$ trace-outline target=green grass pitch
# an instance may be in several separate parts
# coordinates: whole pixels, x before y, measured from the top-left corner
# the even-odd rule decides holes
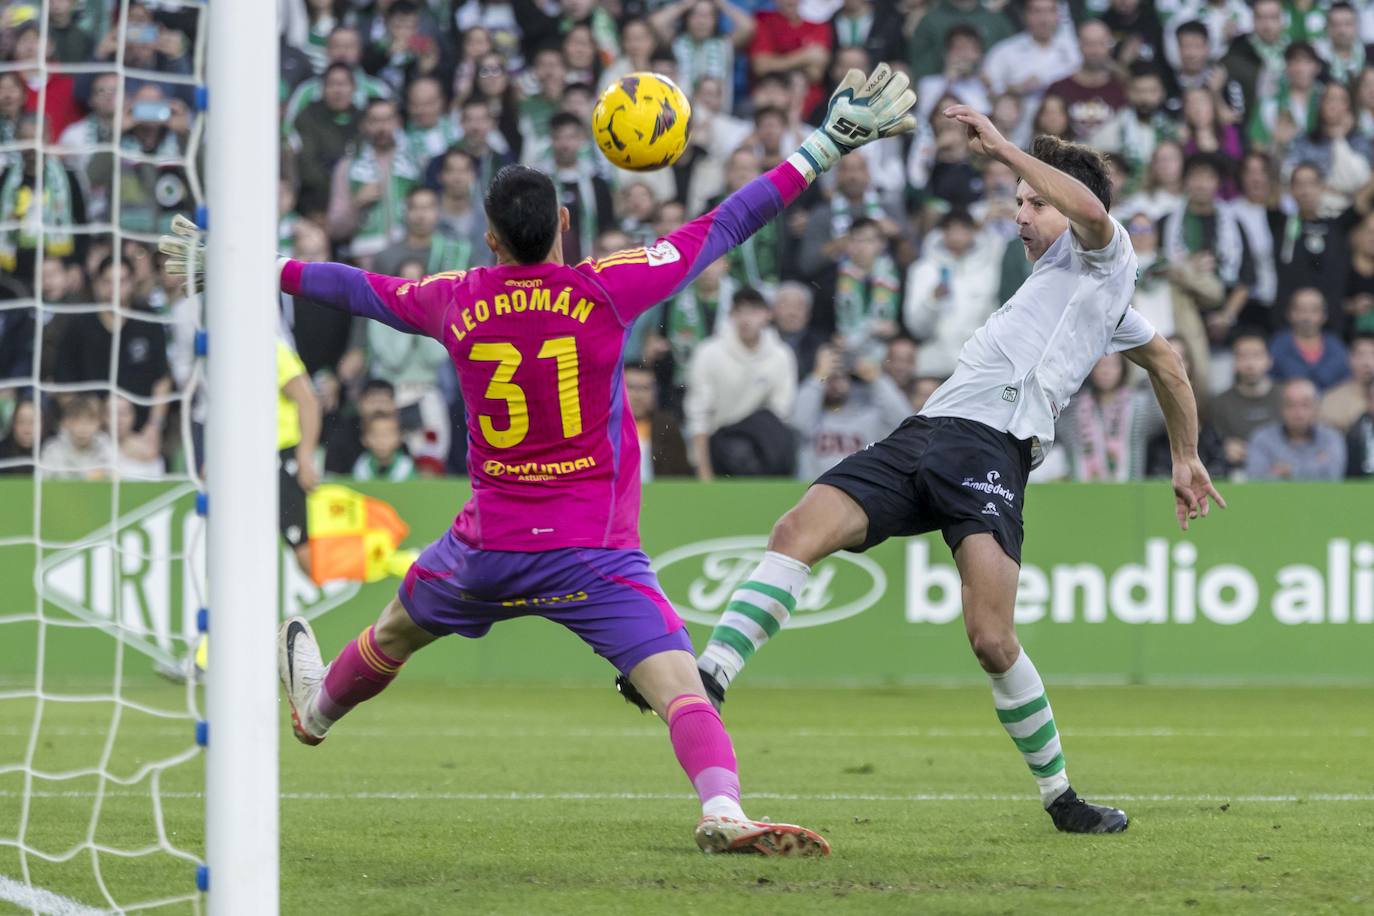
[[[798,861],[702,856],[691,842],[697,809],[658,720],[637,715],[607,688],[444,686],[406,678],[341,723],[319,749],[299,747],[282,727],[282,910],[288,914],[541,913],[1374,913],[1374,688],[1276,688],[1050,687],[1072,780],[1088,798],[1119,802],[1133,816],[1130,832],[1117,838],[1057,835],[1039,808],[1024,764],[998,726],[983,688],[785,689],[739,685],[725,708],[742,766],[746,809],[755,817],[800,821],[822,831],[835,845],[831,859]],[[108,705],[49,704],[37,754],[40,765],[61,770],[98,760],[109,722]],[[92,818],[94,779],[51,784],[31,802],[29,842],[47,850],[65,849],[85,837]],[[118,899],[184,891],[191,867],[159,854],[129,863],[102,855],[101,868]],[[186,744],[185,724],[129,713],[111,750],[110,769],[120,773]],[[120,846],[148,843],[156,837],[146,784],[110,793],[95,825],[98,840]],[[170,840],[201,846],[200,763],[167,772],[161,785]],[[35,883],[89,905],[98,905],[89,853],[63,865],[34,864]],[[0,702],[0,746],[11,763],[28,740],[31,702]],[[15,835],[24,781],[12,774],[0,777],[0,836]],[[174,707],[176,689],[132,679],[134,697]],[[0,875],[19,875],[15,850],[0,847]]]

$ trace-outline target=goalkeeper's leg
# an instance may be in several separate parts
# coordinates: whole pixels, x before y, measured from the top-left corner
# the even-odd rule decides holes
[[[869,518],[864,509],[846,491],[820,482],[810,488],[798,505],[780,518],[771,532],[767,553],[743,584],[735,590],[698,661],[703,682],[713,699],[723,700],[724,693],[752,656],[787,622],[809,577],[811,566],[837,550],[860,546],[868,536]]]
[[[695,832],[696,843],[705,852],[800,856],[829,854],[829,844],[812,830],[794,825],[749,821],[741,807],[739,775],[733,746],[717,711],[705,697],[691,652],[679,649],[656,652],[634,665],[627,673],[632,684],[666,723],[675,755],[699,796],[703,811]]]
[[[324,664],[313,631],[303,618],[293,617],[283,623],[279,632],[279,672],[290,703],[294,734],[302,743],[318,745],[335,722],[357,705],[381,693],[394,679],[410,655],[437,639],[436,635],[418,626],[398,598],[393,598],[374,625],[370,626],[346,646],[328,666]]]

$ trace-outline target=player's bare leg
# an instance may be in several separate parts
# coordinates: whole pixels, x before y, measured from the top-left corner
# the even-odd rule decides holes
[[[739,776],[733,747],[715,708],[705,696],[694,658],[688,651],[671,650],[650,655],[629,672],[630,681],[653,710],[668,724],[669,734],[676,757],[699,795],[703,813],[695,832],[696,844],[706,853],[748,853],[790,856],[828,855],[830,845],[815,832],[795,825],[750,821],[740,806]]]
[[[868,534],[868,517],[858,503],[842,490],[824,483],[811,486],[797,505],[776,521],[769,539],[767,552],[745,582],[734,592],[698,663],[706,689],[718,707],[726,689],[755,652],[783,627],[795,608],[797,599],[809,577],[811,566],[838,550],[861,545]]]
[[[321,744],[332,725],[356,705],[377,695],[389,685],[409,656],[438,638],[416,624],[398,598],[393,598],[383,611],[377,622],[348,644],[327,667],[324,663],[313,631],[305,618],[293,617],[283,622],[279,631],[279,673],[290,704],[293,730],[298,740],[308,745]]]
[[[867,535],[868,517],[858,503],[840,489],[823,483],[811,486],[801,500],[775,523],[769,538],[767,553],[743,584],[733,594],[698,661],[701,678],[707,695],[718,710],[721,706],[728,685],[758,648],[780,629],[795,608],[797,597],[810,575],[810,566],[837,551],[862,544]],[[647,712],[650,706],[622,676],[615,683],[626,700]]]
[[[1080,799],[1070,786],[1058,731],[1042,680],[1017,639],[1014,627],[1014,608],[1020,566],[1006,554],[992,533],[976,533],[963,538],[954,554],[961,578],[964,620],[969,642],[980,664],[989,675],[998,718],[1022,754],[1039,787],[1043,804],[1059,830],[1076,833],[1114,833],[1126,830],[1129,818],[1118,809],[1090,804]]]

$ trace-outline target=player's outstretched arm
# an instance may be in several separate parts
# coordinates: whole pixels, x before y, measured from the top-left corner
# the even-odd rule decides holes
[[[303,295],[329,306],[378,321],[403,332],[443,339],[443,318],[453,283],[462,278],[462,272],[441,273],[415,281],[369,273],[347,265],[324,262],[304,262],[281,257],[278,262],[281,290],[291,295]],[[200,288],[205,265],[204,233],[193,222],[179,215],[172,220],[172,234],[159,237],[159,250],[168,257],[168,274],[186,276],[188,283]]]
[[[1068,218],[1075,234],[1086,250],[1094,251],[1106,247],[1112,240],[1114,227],[1106,208],[1086,185],[1069,175],[1035,158],[1004,137],[986,116],[968,106],[954,105],[945,109],[944,115],[965,125],[970,148],[975,152],[1001,161],[1026,182],[1045,200]]]
[[[1214,500],[1220,508],[1226,508],[1225,502],[1212,483],[1208,471],[1198,456],[1198,418],[1195,398],[1182,361],[1163,337],[1157,334],[1142,346],[1123,351],[1126,357],[1147,371],[1158,402],[1163,412],[1170,445],[1173,468],[1172,479],[1176,505],[1176,515],[1181,528],[1186,531],[1189,520],[1209,515],[1209,500]]]
[[[910,112],[917,99],[905,74],[895,72],[882,63],[869,76],[852,69],[833,93],[823,122],[786,161],[737,190],[713,210],[685,224],[646,249],[630,249],[586,265],[608,291],[622,321],[629,325],[639,314],[680,291],[713,262],[760,230],[844,155],[870,142],[914,130],[917,122]]]
[[[444,335],[443,318],[451,297],[452,287],[464,274],[459,271],[437,274],[416,281],[370,273],[351,266],[329,262],[305,262],[284,258],[279,261],[281,291],[291,295],[301,295],[332,307],[380,322],[405,333],[427,336],[443,341]]]

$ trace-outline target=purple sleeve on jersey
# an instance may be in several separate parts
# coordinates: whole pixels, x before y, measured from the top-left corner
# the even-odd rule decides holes
[[[414,334],[426,333],[402,317],[379,293],[370,275],[360,269],[337,263],[311,263],[289,262],[282,276],[282,290],[290,294],[299,294],[327,305],[378,321],[405,333]]]
[[[724,200],[711,214],[707,230],[694,257],[690,257],[690,265],[687,272],[670,294],[675,294],[691,282],[709,265],[732,249],[742,244],[776,217],[786,205],[782,195],[773,182],[765,175],[754,179]]]
[[[629,324],[640,314],[683,289],[713,262],[742,243],[772,220],[807,187],[807,180],[790,163],[784,162],[733,193],[712,211],[689,222],[649,247],[618,252],[599,262],[585,262],[578,269],[586,269],[607,291],[622,322]]]

